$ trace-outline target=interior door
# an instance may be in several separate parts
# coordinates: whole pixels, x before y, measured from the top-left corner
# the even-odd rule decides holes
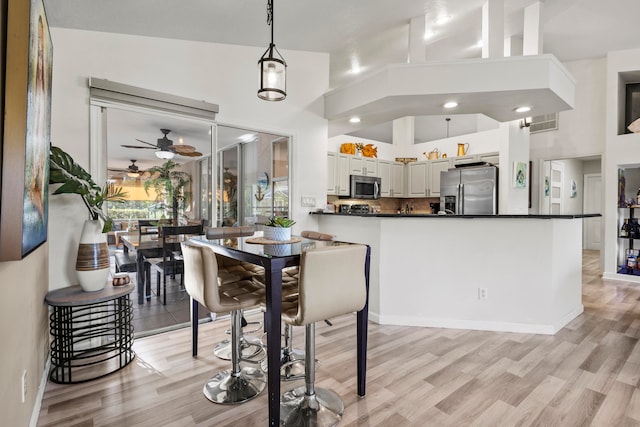
[[[560,163],[551,161],[550,182],[550,210],[549,214],[554,215],[559,215],[563,214],[563,192],[564,170],[564,166]]]
[[[601,200],[602,192],[601,174],[584,174],[584,207],[583,212],[586,214],[602,212],[602,204]],[[600,217],[594,217],[583,219],[583,248],[591,250],[601,250],[602,222]]]

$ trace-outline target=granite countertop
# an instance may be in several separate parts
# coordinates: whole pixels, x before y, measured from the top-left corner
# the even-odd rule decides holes
[[[527,214],[523,215],[511,214],[487,215],[448,215],[426,214],[408,214],[386,213],[353,214],[337,213],[315,212],[310,212],[310,214],[317,215],[364,217],[389,218],[463,218],[467,219],[478,218],[496,218],[500,219],[505,218],[532,219],[572,219],[581,218],[600,217],[602,214],[585,214],[563,215],[537,215]]]

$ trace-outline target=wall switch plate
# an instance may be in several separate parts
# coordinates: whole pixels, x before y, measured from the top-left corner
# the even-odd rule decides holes
[[[315,197],[311,196],[302,196],[302,198],[301,203],[302,207],[315,207],[316,205],[316,201]]]
[[[478,299],[481,300],[486,300],[488,297],[488,292],[487,288],[478,288]]]

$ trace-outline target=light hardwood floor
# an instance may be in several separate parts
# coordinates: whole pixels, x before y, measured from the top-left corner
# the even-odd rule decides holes
[[[342,396],[346,407],[341,426],[640,426],[640,285],[603,280],[598,271],[598,252],[588,251],[584,255],[583,290],[585,312],[554,336],[429,328],[370,325],[367,394],[364,399],[357,399],[355,379],[355,315],[348,315],[333,319],[333,325],[317,324],[317,357],[320,361],[316,375],[316,385],[331,388]],[[222,339],[229,323],[225,320],[206,324],[201,328],[198,359],[190,356],[190,329],[183,329],[137,340],[135,344],[136,358],[126,369],[105,378],[80,385],[47,384],[38,426],[266,426],[267,408],[266,393],[243,405],[227,406],[210,403],[202,394],[203,383],[216,371],[229,368],[229,363],[213,357],[213,344]],[[302,347],[303,329],[295,328],[296,346]],[[284,390],[300,385],[299,381],[281,384]]]

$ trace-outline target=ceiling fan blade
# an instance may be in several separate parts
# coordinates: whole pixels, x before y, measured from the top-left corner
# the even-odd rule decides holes
[[[199,157],[203,155],[201,152],[193,151],[189,151],[191,152],[176,153],[182,156],[191,157]]]
[[[121,146],[126,148],[143,149],[156,149],[155,147],[151,147],[139,146],[131,145],[121,144]]]
[[[143,143],[155,148],[160,148],[155,144],[149,143],[145,141],[138,139],[135,140],[142,143]]]
[[[170,146],[170,150],[171,149],[177,153],[189,152],[193,152],[195,151],[195,147],[188,145],[174,145]]]

